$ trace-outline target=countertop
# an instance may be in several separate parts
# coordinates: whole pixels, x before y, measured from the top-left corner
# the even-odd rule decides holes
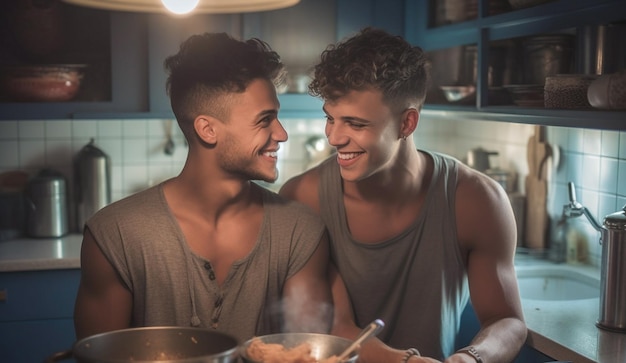
[[[568,301],[551,301],[522,299],[523,310],[529,330],[528,344],[543,353],[558,360],[580,363],[626,363],[626,334],[610,332],[597,328],[595,323],[599,315],[599,297]],[[80,268],[80,247],[83,235],[72,234],[61,238],[45,239],[20,239],[0,242],[0,272]],[[551,263],[546,261],[519,255],[519,264],[516,259],[516,269],[526,269]],[[599,278],[599,270],[588,266],[567,266],[577,271]]]
[[[0,241],[0,272],[45,270],[56,269],[76,269],[80,268],[80,250],[82,239],[82,234],[70,234],[63,237],[57,238],[26,238],[4,241]]]
[[[598,328],[595,324],[599,316],[599,297],[576,300],[535,300],[522,298],[523,311],[529,331],[528,344],[539,351],[559,361],[570,361],[574,363],[626,363],[626,333],[619,333],[611,332]],[[516,270],[528,269],[555,264],[541,259],[536,259],[518,255],[516,262]],[[582,274],[600,280],[600,269],[586,265],[577,265],[561,264],[561,268]]]

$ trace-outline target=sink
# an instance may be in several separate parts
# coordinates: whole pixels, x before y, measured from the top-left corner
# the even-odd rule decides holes
[[[522,299],[555,301],[576,300],[599,298],[600,290],[599,274],[589,273],[586,269],[581,269],[568,265],[542,265],[538,266],[523,266],[516,267],[520,295]]]

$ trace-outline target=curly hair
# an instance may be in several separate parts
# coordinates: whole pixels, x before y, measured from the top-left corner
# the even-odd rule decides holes
[[[314,67],[313,79],[309,86],[309,93],[314,96],[333,101],[353,90],[360,90],[375,89],[381,91],[385,102],[391,106],[401,106],[412,103],[421,107],[425,98],[428,79],[428,71],[429,65],[421,48],[411,45],[401,37],[392,35],[382,30],[369,27],[362,30],[354,36],[337,44],[328,46],[321,55],[321,61]]]
[[[184,133],[188,136],[190,125],[198,114],[205,113],[212,115],[221,115],[226,109],[226,99],[222,96],[231,93],[239,93],[244,91],[252,80],[262,78],[272,82],[277,86],[284,83],[286,71],[279,55],[266,43],[259,39],[255,38],[245,41],[237,40],[225,33],[205,33],[192,36],[182,43],[178,53],[168,57],[164,63],[165,68],[169,73],[166,85],[166,89],[170,99],[172,109]]]

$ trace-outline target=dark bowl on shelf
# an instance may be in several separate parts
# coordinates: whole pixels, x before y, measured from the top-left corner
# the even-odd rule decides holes
[[[440,88],[449,104],[462,105],[476,105],[476,87],[472,86],[441,86]],[[490,87],[488,91],[488,103],[493,106],[498,105],[508,105],[512,103],[511,98],[504,88],[500,87]]]
[[[461,102],[470,98],[475,95],[476,89],[475,87],[470,85],[471,86],[441,86],[440,88],[443,92],[448,102]]]

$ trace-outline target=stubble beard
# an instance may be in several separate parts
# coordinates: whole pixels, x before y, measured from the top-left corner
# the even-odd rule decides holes
[[[259,167],[255,167],[257,161],[260,156],[258,155],[254,155],[250,156],[250,154],[242,151],[238,146],[237,142],[231,139],[227,139],[222,146],[222,151],[220,154],[219,161],[221,169],[231,174],[239,175],[246,180],[259,180],[270,183],[274,183],[277,179],[279,173],[275,167],[272,174],[264,173]]]

